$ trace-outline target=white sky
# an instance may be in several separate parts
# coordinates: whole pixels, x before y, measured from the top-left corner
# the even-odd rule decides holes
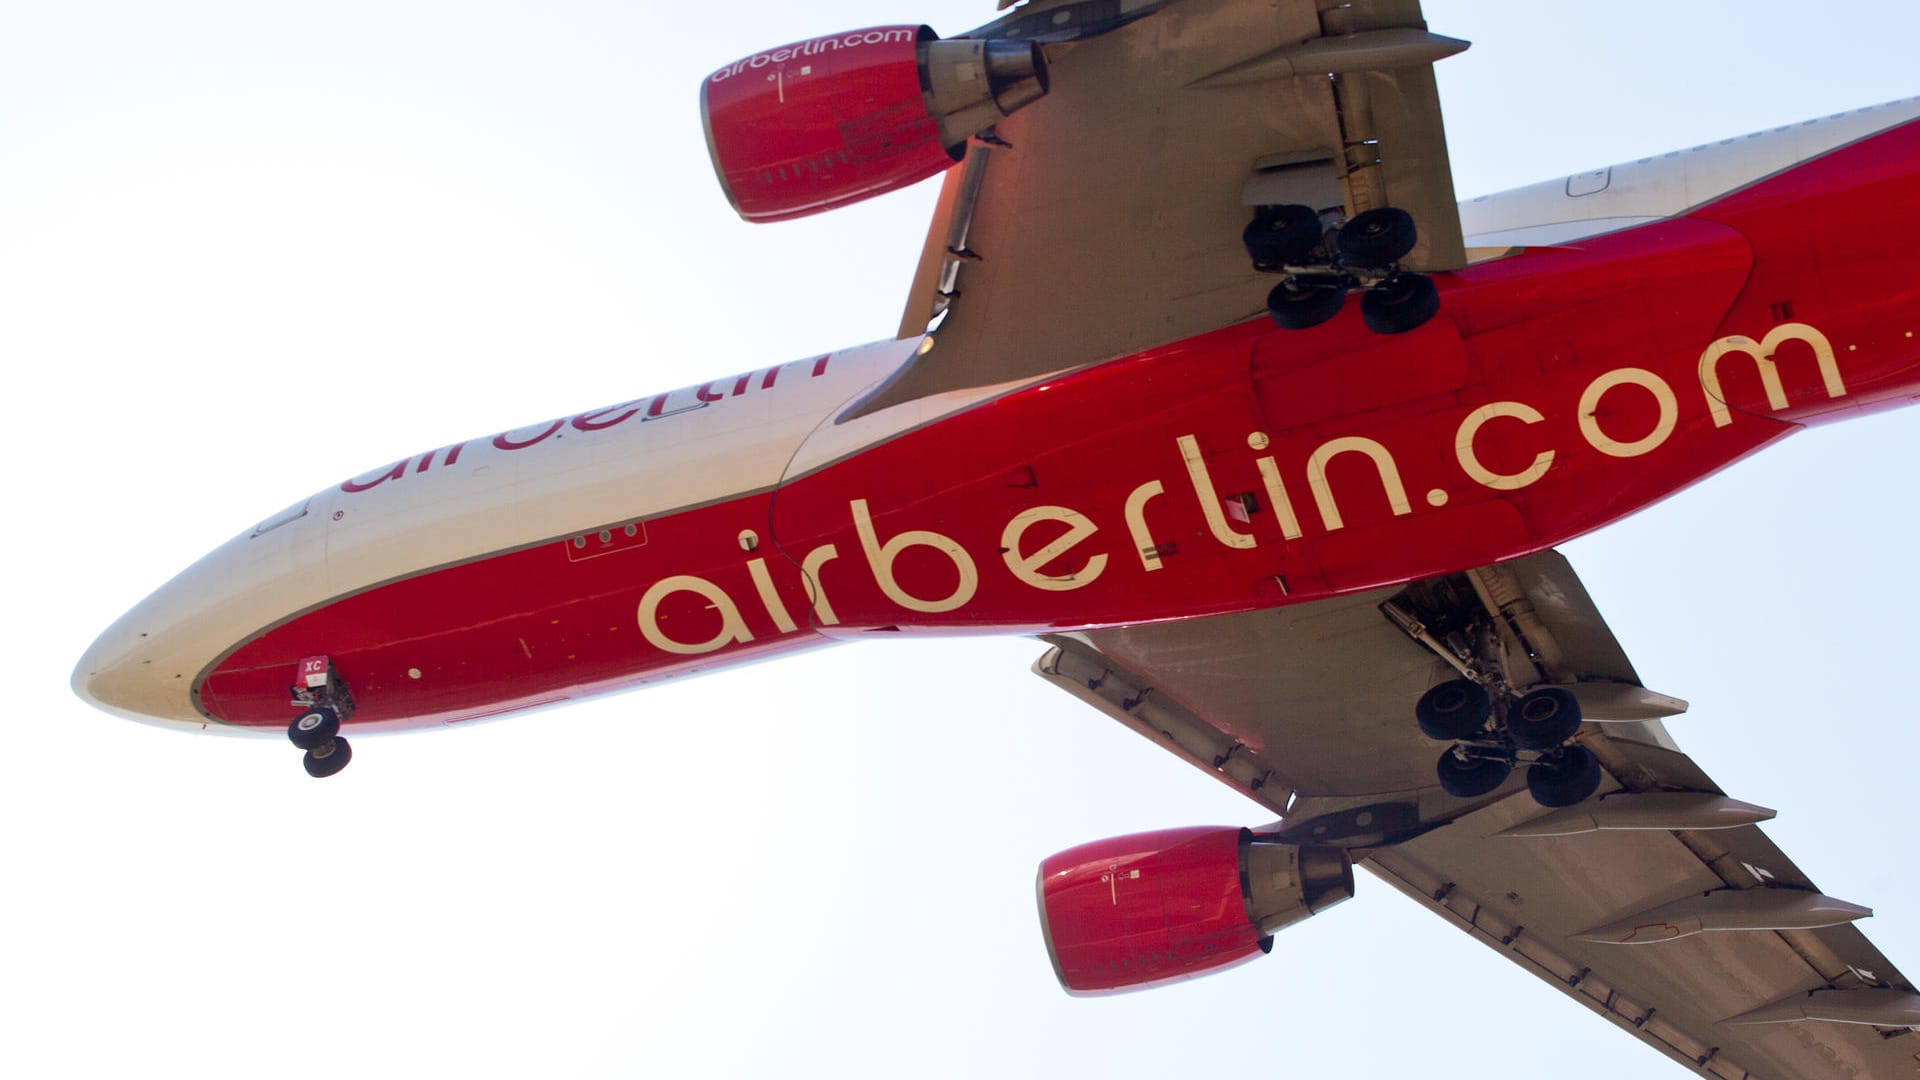
[[[160,732],[92,713],[67,691],[68,672],[95,632],[206,549],[305,493],[422,447],[891,334],[934,192],[931,185],[807,223],[753,228],[734,219],[709,172],[695,102],[703,73],[760,48],[846,28],[919,19],[952,34],[992,17],[987,2],[648,5],[604,3],[0,3],[0,357],[9,383],[3,656],[11,734],[0,799],[0,1073],[11,1076],[896,1076],[1177,1076],[1197,1069],[1359,1076],[1468,1067],[1487,1077],[1599,1077],[1679,1070],[1365,875],[1358,899],[1281,935],[1272,958],[1187,986],[1114,999],[1073,1001],[1056,988],[1033,918],[1032,872],[1045,854],[1096,837],[1190,823],[1260,823],[1257,808],[1029,675],[1032,641],[891,642],[849,647],[476,729],[362,742],[343,777],[312,783],[287,745]],[[1805,436],[1567,550],[1649,685],[1694,702],[1676,736],[1732,794],[1782,810],[1770,832],[1829,893],[1879,910],[1864,928],[1911,975],[1920,974],[1920,879],[1908,854],[1916,737],[1909,693],[1915,417],[1900,412]],[[1465,196],[1920,92],[1910,53],[1920,21],[1912,0],[1818,8],[1798,2],[1427,0],[1433,28],[1477,43],[1439,69],[1459,190]]]

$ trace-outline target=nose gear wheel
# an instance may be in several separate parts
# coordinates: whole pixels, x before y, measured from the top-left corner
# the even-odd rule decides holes
[[[352,692],[327,656],[302,658],[297,667],[296,680],[289,690],[292,704],[304,710],[289,723],[286,736],[296,748],[304,751],[303,764],[306,772],[315,779],[337,775],[350,762],[352,754],[349,742],[338,733],[355,708]]]

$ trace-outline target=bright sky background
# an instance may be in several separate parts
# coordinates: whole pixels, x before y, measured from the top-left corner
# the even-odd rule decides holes
[[[7,375],[4,657],[10,737],[0,793],[0,1073],[8,1076],[1155,1076],[1247,1069],[1293,1077],[1472,1071],[1483,1077],[1682,1075],[1651,1052],[1363,874],[1358,899],[1282,934],[1272,957],[1207,981],[1118,999],[1070,1000],[1055,986],[1033,915],[1032,873],[1044,855],[1092,838],[1193,823],[1260,824],[1256,807],[1029,675],[1030,640],[891,642],[848,647],[475,729],[360,742],[344,776],[316,784],[285,743],[188,736],[104,717],[71,697],[68,672],[98,630],[197,556],[301,495],[421,447],[891,335],[934,193],[930,185],[811,222],[754,228],[735,220],[709,170],[695,102],[705,72],[761,48],[852,27],[919,20],[954,34],[993,16],[987,0],[752,4],[0,1],[0,361]],[[1568,550],[1648,685],[1694,702],[1676,737],[1733,795],[1781,809],[1769,831],[1828,893],[1878,909],[1864,928],[1911,976],[1920,975],[1920,876],[1910,854],[1916,729],[1911,695],[1913,486],[1920,417],[1896,412],[1801,437]],[[1477,43],[1439,69],[1458,186],[1463,197],[1920,92],[1920,6],[1884,3],[1427,0],[1433,28]]]

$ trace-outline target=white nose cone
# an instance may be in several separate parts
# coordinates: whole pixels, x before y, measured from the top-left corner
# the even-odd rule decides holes
[[[314,546],[296,526],[243,534],[209,553],[132,608],[97,639],[80,660],[72,676],[72,688],[84,701],[115,715],[160,726],[234,734],[262,733],[209,720],[198,697],[200,684],[219,659],[289,611],[298,609],[303,599],[289,595],[289,582],[310,577],[295,558],[302,545]]]
[[[129,610],[92,644],[73,671],[72,687],[80,698],[110,714],[160,726],[237,735],[279,734],[277,727],[249,728],[212,720],[201,684],[219,660],[280,621],[324,598],[324,544],[320,532],[309,527],[308,500],[216,548]]]
[[[202,729],[209,723],[196,707],[192,692],[201,668],[212,657],[196,658],[183,653],[179,612],[174,611],[177,580],[147,598],[107,629],[82,656],[72,675],[72,687],[78,696],[99,709],[122,717],[163,726]]]

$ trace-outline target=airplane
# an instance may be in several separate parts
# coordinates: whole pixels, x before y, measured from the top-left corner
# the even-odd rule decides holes
[[[1365,24],[1247,30],[1250,4],[1184,2],[1128,8],[1118,24],[1035,31],[1071,5],[1030,5],[942,50],[912,26],[832,36],[762,53],[715,73],[706,102],[725,189],[749,217],[787,182],[811,210],[947,170],[947,185],[900,339],[621,403],[409,456],[267,518],[128,614],[75,670],[83,698],[191,729],[289,731],[316,775],[335,773],[352,753],[333,726],[368,732],[505,714],[826,641],[886,633],[1006,632],[1047,637],[1042,674],[1274,810],[1279,826],[1130,837],[1047,863],[1045,918],[1061,980],[1078,992],[1153,984],[1258,956],[1280,926],[1350,894],[1353,856],[1704,1075],[1824,1075],[1837,1059],[1875,1076],[1903,1063],[1912,988],[1848,924],[1864,911],[1820,897],[1751,824],[1766,812],[1724,798],[1657,725],[1684,705],[1644,689],[1553,545],[1625,515],[1806,424],[1910,397],[1900,269],[1915,104],[1884,107],[1453,207],[1429,66],[1449,50],[1399,4],[1342,10]],[[838,190],[784,177],[728,168],[727,90],[772,67],[776,104],[813,61],[899,47],[889,74],[949,73],[975,62],[990,75],[992,123],[877,181],[856,169]],[[1176,876],[1232,889],[1207,928],[1149,950],[1083,933],[1124,912],[1121,889]],[[1173,99],[1190,103],[1165,129],[1216,155],[1171,178],[1138,168],[1127,140],[1091,137]],[[1373,265],[1357,249],[1364,201],[1375,186],[1420,226],[1416,246]],[[1612,916],[1657,913],[1679,941],[1648,950],[1590,942]],[[1275,259],[1270,242],[1304,207],[1333,231]],[[1284,909],[1225,919],[1264,875]],[[1368,97],[1377,137],[1313,142],[1359,115]],[[1170,67],[1128,79],[1141,40]],[[1513,891],[1531,898],[1526,934],[1498,902]],[[1832,251],[1837,243],[1858,296],[1838,296]],[[1340,309],[1306,326],[1300,308],[1336,300]]]

